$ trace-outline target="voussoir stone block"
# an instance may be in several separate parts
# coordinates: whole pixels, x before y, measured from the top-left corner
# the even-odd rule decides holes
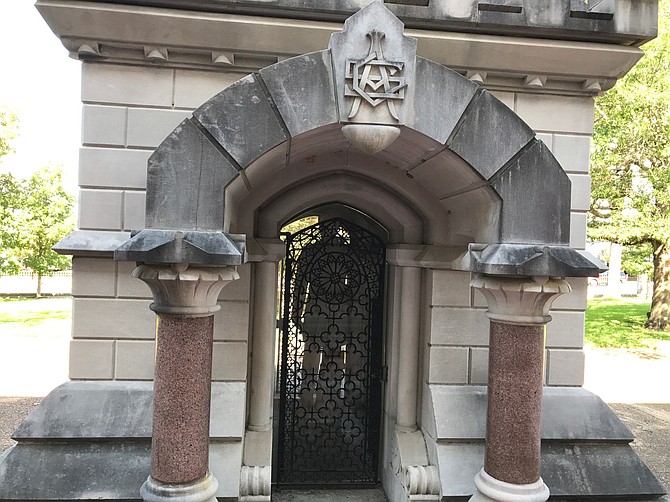
[[[283,126],[272,107],[268,98],[254,75],[250,75],[233,84],[212,98],[195,111],[193,115],[243,169],[258,157],[287,140]]]
[[[518,152],[534,138],[534,133],[531,128],[499,100],[487,91],[482,91],[475,99],[469,108],[463,121],[447,143],[448,147],[466,161],[485,179],[489,179],[511,160]]]
[[[299,56],[265,68],[260,71],[260,75],[268,90],[292,137],[338,121],[333,80],[330,50],[325,50]]]
[[[540,141],[536,141],[498,177],[493,181],[492,186],[501,197],[503,201],[501,213],[501,242],[516,243],[520,244],[525,243],[568,244],[570,233],[570,201],[571,185],[570,180],[544,143]]]
[[[416,63],[416,85],[414,104],[414,121],[409,123],[411,127],[443,144],[445,143],[454,130],[459,120],[478,89],[478,85],[450,69],[432,61],[417,56]]]
[[[199,129],[191,120],[186,119],[168,136],[149,159],[147,174],[147,203],[146,228],[197,230],[222,230],[224,218],[224,188],[237,175],[237,171],[226,158]]]

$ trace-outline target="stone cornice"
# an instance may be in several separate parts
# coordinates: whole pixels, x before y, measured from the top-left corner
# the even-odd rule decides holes
[[[203,69],[247,73],[289,57],[326,48],[332,33],[342,28],[337,23],[164,9],[69,0],[38,0],[37,8],[74,58],[91,61]],[[597,43],[564,41],[410,29],[405,34],[418,39],[418,54],[461,72],[490,89],[573,95],[593,95],[609,88],[636,63],[643,53],[635,47]]]
[[[655,0],[534,0],[460,0],[456,2],[441,0],[379,0],[410,28],[490,34],[497,34],[571,40],[599,41],[624,45],[638,45],[656,36],[657,16],[657,5]],[[341,22],[373,0],[113,0],[108,3],[208,12],[216,12],[323,21]],[[106,0],[91,0],[100,3]]]

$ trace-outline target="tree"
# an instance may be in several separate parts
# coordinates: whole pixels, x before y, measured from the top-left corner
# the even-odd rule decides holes
[[[629,245],[649,244],[653,252],[653,273],[654,287],[650,314],[647,327],[659,330],[670,330],[670,11],[670,0],[661,0],[659,7],[659,37],[644,46],[645,55],[629,74],[619,81],[615,87],[596,101],[595,127],[591,160],[592,198],[589,219],[589,234],[593,238]]]
[[[18,197],[19,202],[16,219],[19,230],[18,246],[15,250],[15,254],[22,265],[32,270],[38,276],[37,297],[41,296],[42,277],[54,270],[69,269],[71,265],[70,258],[56,253],[51,248],[74,228],[73,213],[74,197],[65,191],[62,185],[62,173],[60,168],[43,167],[21,183],[21,193]]]
[[[54,252],[52,248],[57,242],[74,228],[73,215],[74,197],[66,192],[62,185],[62,174],[60,168],[44,167],[34,173],[27,179],[19,179],[8,173],[0,174],[0,261],[0,272],[13,273],[25,268],[31,269],[37,276],[37,297],[41,296],[42,277],[52,271],[70,268],[70,259]]]
[[[18,118],[10,109],[0,108],[0,159],[6,154],[13,153],[13,149],[11,147],[11,141],[17,137],[18,133]]]

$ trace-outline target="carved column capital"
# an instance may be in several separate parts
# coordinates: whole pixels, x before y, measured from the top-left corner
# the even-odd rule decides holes
[[[480,275],[475,275],[470,283],[472,287],[480,290],[486,299],[488,304],[487,316],[492,320],[500,322],[516,324],[547,324],[551,319],[548,313],[554,300],[563,294],[571,291],[570,285],[562,279],[543,277],[507,277]]]
[[[139,266],[133,271],[132,275],[146,283],[152,291],[154,301],[150,307],[155,313],[198,317],[210,315],[219,310],[220,306],[217,304],[219,293],[225,285],[239,278],[238,274],[234,267],[190,267],[186,264],[174,265],[148,265],[144,264]]]

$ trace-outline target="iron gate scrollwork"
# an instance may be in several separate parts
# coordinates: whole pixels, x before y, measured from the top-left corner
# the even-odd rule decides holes
[[[284,284],[278,459],[278,484],[283,485],[316,485],[344,483],[368,484],[377,483],[381,409],[383,283],[385,260],[384,243],[379,237],[356,225],[340,218],[334,218],[311,226],[288,237]]]

